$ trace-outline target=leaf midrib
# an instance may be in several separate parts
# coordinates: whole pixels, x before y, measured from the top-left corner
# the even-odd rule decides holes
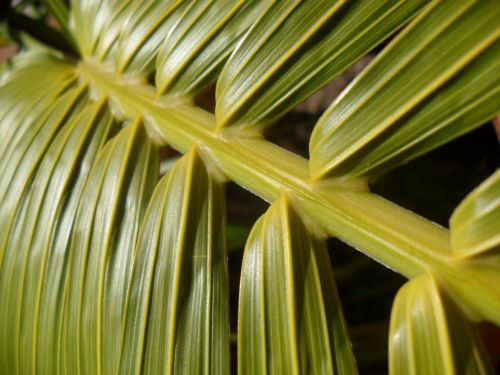
[[[215,118],[213,114],[181,101],[175,97],[158,97],[154,87],[106,72],[104,68],[83,62],[75,68],[82,81],[87,83],[100,95],[110,96],[119,111],[126,119],[143,115],[150,134],[161,143],[169,145],[182,153],[188,152],[193,145],[198,145],[207,164],[217,166],[224,176],[269,202],[273,202],[285,191],[317,227],[312,230],[339,238],[384,265],[410,278],[431,270],[453,277],[458,262],[451,250],[449,231],[368,191],[366,181],[349,179],[335,178],[320,182],[312,180],[309,176],[308,161],[257,136],[233,131],[216,130]],[[476,287],[493,296],[500,293],[478,282],[472,281]]]
[[[366,182],[361,180],[332,179],[325,183],[318,184],[308,178],[308,162],[303,158],[262,139],[236,137],[232,132],[215,131],[215,115],[193,106],[181,105],[171,105],[168,97],[157,98],[155,89],[151,86],[128,80],[124,78],[117,79],[115,75],[107,72],[98,66],[93,66],[88,63],[81,63],[77,68],[77,73],[84,82],[88,82],[100,95],[109,95],[125,118],[135,118],[142,115],[150,132],[163,143],[168,144],[182,153],[188,152],[194,144],[200,144],[206,158],[214,159],[210,164],[219,166],[226,176],[270,203],[278,198],[283,191],[291,192],[298,200],[316,201],[340,213],[350,211],[341,207],[332,207],[332,198],[345,192],[350,193],[369,194],[369,199],[379,201],[383,199],[366,191]],[[428,232],[430,239],[415,238],[409,233],[400,233],[419,249],[401,249],[407,254],[409,250],[415,254],[405,257],[405,262],[410,262],[411,258],[418,257],[418,263],[423,262],[430,266],[443,261],[440,254],[449,252],[449,238],[448,231],[415,214],[411,214],[413,223],[407,223],[420,227]],[[375,215],[368,206],[366,211],[358,213],[371,222]],[[389,210],[409,212],[388,202],[383,202]],[[410,277],[414,272],[401,272],[401,266],[383,263]],[[247,170],[250,174],[238,175],[237,169]],[[371,236],[380,237],[375,226]],[[418,268],[426,269],[428,267],[414,266],[414,271],[419,274]],[[377,254],[367,254],[380,261]],[[344,238],[347,242],[352,243],[356,239]],[[326,201],[323,197],[326,193],[330,199]],[[391,240],[386,238],[380,238],[385,242]],[[262,157],[265,152],[266,158]]]

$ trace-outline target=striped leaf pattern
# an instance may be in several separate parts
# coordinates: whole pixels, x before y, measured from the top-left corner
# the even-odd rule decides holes
[[[273,2],[250,30],[224,68],[217,84],[216,114],[218,128],[237,126],[241,128],[259,129],[270,124],[295,105],[313,93],[344,70],[403,24],[429,1],[422,0],[384,1],[365,0],[352,2],[340,0],[307,1],[287,0]]]
[[[450,219],[449,231],[368,191],[370,180],[477,127],[500,112],[500,8],[497,0],[212,0],[208,1],[152,0],[43,0],[71,47],[64,54],[22,37],[23,49],[8,63],[0,65],[0,374],[229,374],[236,367],[239,374],[355,374],[357,370],[325,243],[327,234],[342,240],[410,279],[400,290],[394,302],[390,326],[389,365],[391,374],[488,374],[493,372],[472,321],[488,320],[500,325],[499,222],[500,172],[496,172],[461,202]],[[264,139],[263,131],[389,37],[391,41],[318,120],[310,140],[309,161]],[[244,250],[234,352],[231,348],[224,184],[230,179],[270,202],[269,210],[255,223]],[[199,95],[209,96],[215,94],[215,114],[197,107]],[[185,155],[167,160],[161,157],[160,148],[167,145]]]
[[[389,369],[391,374],[494,374],[493,369],[487,358],[481,341],[475,327],[467,321],[462,311],[441,289],[435,278],[430,275],[424,275],[408,282],[398,293],[395,299],[391,314],[390,335],[389,344],[390,348]]]
[[[228,283],[225,240],[225,218],[223,198],[223,186],[211,177],[197,151],[193,150],[176,162],[172,168],[159,182],[148,208],[137,247],[132,280],[128,298],[119,374],[186,374],[229,373]]]
[[[232,2],[224,0],[202,2],[198,1],[184,2],[179,10],[179,16],[171,19],[171,26],[158,55],[156,78],[156,85],[160,94],[168,92],[169,94],[191,96],[199,92],[215,80],[225,61],[242,35],[258,15],[267,1],[257,0]]]
[[[102,151],[94,164],[82,195],[76,216],[70,247],[69,274],[64,315],[65,321],[65,335],[62,346],[68,351],[65,364],[67,374],[78,368],[80,374],[95,373],[114,373],[117,369],[119,358],[123,316],[130,277],[135,246],[146,207],[156,182],[158,171],[158,151],[146,134],[139,117],[110,141]]]
[[[285,195],[271,206],[266,214],[258,220],[249,236],[243,261],[242,269],[238,324],[238,364],[240,374],[298,374],[302,373],[325,374],[333,373],[342,374],[353,374],[357,373],[344,320],[324,242],[309,234],[304,224],[289,202]]]
[[[61,130],[48,149],[41,163],[23,202],[17,221],[12,222],[11,234],[4,245],[6,252],[4,267],[9,267],[3,274],[1,287],[11,291],[2,295],[9,296],[1,305],[9,308],[9,312],[2,316],[2,326],[6,327],[6,335],[16,331],[20,340],[7,351],[7,363],[12,372],[28,372],[35,368],[34,361],[36,357],[38,321],[45,277],[57,277],[56,273],[61,273],[61,259],[53,254],[54,249],[52,245],[55,238],[67,240],[68,228],[61,228],[53,217],[63,217],[67,204],[74,208],[74,200],[80,198],[78,194],[68,198],[64,190],[74,187],[79,191],[87,173],[86,167],[91,164],[100,146],[106,138],[112,122],[110,117],[101,103],[89,107]],[[55,324],[52,314],[47,321],[43,321],[44,329]],[[52,265],[59,262],[53,269]]]
[[[500,218],[500,170],[497,170],[494,174],[466,197],[456,209],[450,220],[450,231],[452,247],[457,256],[473,256],[483,254],[500,255],[500,232],[498,225]]]
[[[492,118],[500,109],[499,72],[500,66],[500,26],[497,20],[500,15],[500,8],[497,1],[446,0],[435,2],[429,6],[378,56],[376,60],[333,104],[325,113],[316,125],[310,141],[310,162],[311,174],[315,179],[342,176],[371,177],[385,170],[401,164],[454,138]],[[435,63],[429,64],[430,59],[435,59]]]

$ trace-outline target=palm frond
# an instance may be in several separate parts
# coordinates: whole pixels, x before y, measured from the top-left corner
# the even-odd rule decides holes
[[[220,1],[212,2],[185,2],[179,11],[180,15],[171,20],[172,24],[158,55],[156,79],[156,83],[159,93],[164,93],[168,91],[169,94],[191,96],[196,94],[215,80],[225,61],[247,28],[251,25],[262,10],[265,1],[230,2]]]
[[[82,373],[114,373],[118,365],[123,315],[134,255],[135,244],[139,235],[139,230],[146,207],[156,182],[158,171],[158,151],[146,135],[140,119],[136,119],[132,124],[126,127],[104,147],[94,164],[82,195],[75,220],[70,247],[69,273],[64,318],[63,346],[66,350],[67,373],[78,367]]]
[[[44,0],[79,55],[70,57],[34,43],[1,69],[0,86],[0,374],[83,374],[230,373],[229,301],[224,184],[230,179],[272,204],[250,233],[244,253],[238,316],[237,365],[239,373],[348,373],[357,371],[325,243],[326,236],[337,237],[409,279],[394,301],[389,345],[391,373],[485,373],[492,372],[472,321],[484,319],[500,323],[499,220],[499,172],[495,173],[458,205],[447,230],[370,192],[368,181],[477,127],[499,112],[500,29],[498,0],[280,1],[71,0],[69,8],[63,0]],[[264,139],[261,132],[397,31],[396,35],[357,79],[337,98],[316,124],[310,142],[309,161]],[[184,154],[159,179],[160,147],[166,144]],[[215,82],[215,114],[197,107],[194,97]]]
[[[432,374],[458,373],[467,374],[493,374],[493,369],[489,362],[476,328],[468,321],[458,306],[443,292],[433,276],[429,275],[416,278],[408,282],[398,293],[395,299],[391,315],[390,338],[390,372],[394,374]]]
[[[238,344],[238,360],[239,372],[243,374],[272,373],[276,374],[325,373],[353,374],[357,373],[345,324],[331,269],[327,266],[329,262],[324,242],[309,233],[304,224],[285,196],[272,204],[266,214],[258,220],[249,236],[242,265],[242,276],[239,305]]]
[[[244,128],[261,128],[271,123],[296,104],[312,94],[387,37],[423,7],[427,1],[419,0],[383,2],[363,1],[351,2],[334,0],[320,1],[282,1],[272,3],[262,16],[258,18],[227,63],[217,84],[217,101],[216,114],[219,128],[235,125]]]
[[[467,196],[465,200],[456,208],[450,220],[450,232],[452,247],[457,256],[475,256],[483,254],[489,255],[497,252],[500,244],[500,232],[497,227],[500,220],[500,170],[497,170],[493,175]]]
[[[119,373],[135,374],[144,373],[229,373],[229,361],[228,286],[225,241],[225,218],[223,198],[223,186],[210,176],[197,151],[193,150],[178,161],[160,181],[151,200],[141,231],[128,300]]]
[[[311,173],[314,178],[324,178],[343,175],[371,177],[405,162],[446,142],[483,123],[500,111],[499,89],[500,47],[498,40],[500,30],[497,20],[500,14],[500,8],[492,1],[476,2],[451,0],[433,3],[387,47],[361,76],[342,94],[322,117],[315,128],[310,143],[311,161]]]
[[[81,168],[91,164],[99,142],[99,138],[106,135],[110,117],[104,118],[103,122],[97,120],[103,110],[103,103],[92,105],[83,114],[77,113],[86,104],[81,89],[72,89],[52,103],[52,107],[20,135],[3,175],[10,177],[9,184],[2,184],[2,211],[6,217],[2,222],[2,233],[7,234],[2,238],[1,251],[3,255],[2,274],[0,285],[6,304],[1,311],[2,339],[7,340],[7,334],[11,337],[15,333],[16,339],[4,354],[7,369],[14,372],[31,370],[34,365],[35,350],[38,326],[38,319],[41,285],[43,279],[51,242],[58,230],[58,219],[67,201],[67,191],[72,185],[80,172],[85,173]],[[52,257],[49,263],[56,261]]]

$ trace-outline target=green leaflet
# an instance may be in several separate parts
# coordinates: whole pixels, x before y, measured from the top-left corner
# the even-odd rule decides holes
[[[332,273],[324,242],[309,234],[305,226],[286,198],[284,195],[272,204],[267,213],[257,221],[248,239],[243,260],[240,291],[238,325],[238,370],[240,374],[353,374],[357,372]]]
[[[500,283],[500,274],[499,270],[500,262],[499,243],[500,237],[499,233],[500,211],[499,207],[500,199],[500,171],[497,170],[494,174],[468,195],[456,209],[450,220],[450,236],[452,251],[455,257],[455,262],[458,268],[445,275],[444,281],[447,287],[452,291],[455,298],[463,301],[467,312],[472,318],[477,319],[485,318],[500,325],[500,291],[498,287]],[[486,288],[474,288],[470,286],[473,279],[491,291],[486,293]]]
[[[289,0],[272,2],[264,14],[255,22],[225,66],[217,83],[217,96],[216,113],[218,128],[237,126],[241,128],[261,128],[270,124],[295,105],[313,93],[336,76],[388,36],[422,8],[429,1],[423,0],[373,1],[369,0],[351,1],[327,0],[323,1],[311,0],[306,1]]]
[[[5,75],[0,83],[0,106],[2,110],[0,114],[0,149],[6,150],[16,144],[15,135],[24,134],[25,128],[50,107],[55,100],[75,79],[72,67],[62,60],[47,54],[29,51],[17,55],[14,59],[14,65]],[[1,164],[7,159],[2,159]]]
[[[72,0],[71,17],[75,37],[83,55],[100,62],[105,60],[116,65],[119,73],[132,73],[144,77],[152,71],[159,48],[168,31],[168,24],[167,20],[181,3],[179,0],[154,1],[130,0],[92,0],[86,1]],[[89,23],[89,19],[94,21]]]
[[[2,245],[5,252],[5,260],[0,281],[0,290],[4,309],[0,309],[0,323],[5,336],[11,343],[1,359],[1,367],[13,372],[29,372],[34,366],[34,358],[36,354],[36,345],[39,302],[48,249],[54,229],[58,222],[58,215],[66,198],[66,189],[70,187],[80,168],[80,163],[85,162],[84,153],[99,121],[89,121],[89,117],[96,116],[101,106],[94,105],[82,115],[73,116],[62,128],[48,147],[45,153],[40,156],[40,163],[20,167],[16,175],[19,185],[10,185],[7,193],[15,193],[21,200],[11,213],[11,217],[7,216],[2,218],[1,227],[6,230]],[[47,130],[54,131],[62,123],[47,121],[41,131]],[[22,161],[30,163],[29,153],[36,154],[37,141],[47,141],[47,139],[35,139],[34,146]],[[7,197],[1,209],[9,209],[9,201]],[[30,174],[35,174],[31,179]]]
[[[64,356],[65,352],[61,346],[61,341],[64,301],[66,290],[66,281],[68,270],[68,251],[70,238],[79,202],[88,177],[88,173],[99,152],[108,138],[116,132],[116,124],[112,121],[108,111],[95,105],[88,107],[75,126],[92,129],[91,140],[84,139],[84,153],[79,159],[73,174],[77,173],[70,182],[71,189],[67,189],[68,195],[63,191],[60,204],[60,212],[53,217],[52,233],[45,232],[45,236],[49,236],[50,241],[47,245],[43,279],[39,299],[39,303],[36,308],[39,312],[38,317],[36,352],[37,371],[42,374],[54,374],[59,372],[60,356]],[[67,152],[76,152],[71,144],[66,144]]]
[[[51,264],[56,260],[49,250],[55,234],[61,212],[66,202],[66,192],[72,188],[79,172],[84,180],[88,163],[92,162],[102,142],[106,138],[112,123],[111,119],[104,106],[106,102],[101,102],[87,107],[82,114],[64,127],[47,151],[35,177],[26,210],[29,214],[24,219],[22,225],[23,236],[12,246],[18,249],[29,250],[26,254],[25,269],[20,271],[19,284],[14,277],[13,285],[19,285],[19,289],[22,293],[22,309],[15,314],[20,314],[19,367],[20,373],[28,373],[35,368],[36,350],[42,282],[46,272],[47,261],[50,256]],[[49,318],[42,323],[44,328],[54,317]],[[18,251],[17,256],[21,256],[24,251]],[[46,359],[58,352],[53,351]],[[10,305],[10,310],[14,311],[14,306]],[[61,229],[67,232],[70,227]]]
[[[334,103],[319,121],[314,130],[310,142],[310,165],[312,177],[316,179],[341,176],[372,177],[387,169],[399,165],[454,138],[492,118],[500,109],[500,58],[499,27],[500,8],[496,0],[475,1],[471,0],[445,0],[431,5],[386,48],[371,65]]]
[[[174,13],[180,4],[180,0],[152,1],[133,0],[127,7],[130,15],[123,27],[123,31],[120,36],[115,58],[118,73],[138,73],[143,76],[153,71],[158,51],[162,42],[168,33],[168,22],[166,22]]]
[[[100,9],[97,15],[99,26],[95,26],[95,29],[100,31],[95,34],[93,42],[93,47],[90,53],[93,59],[100,63],[105,62],[110,63],[114,63],[118,43],[118,39],[130,15],[130,10],[129,5],[133,0],[114,0],[110,1],[105,1],[100,4]],[[102,32],[101,30],[106,30],[106,32]]]
[[[47,90],[40,90],[37,94],[41,95],[32,101],[32,106],[28,105],[29,104],[20,98],[18,103],[14,104],[4,117],[0,121],[0,135],[1,139],[0,144],[4,152],[2,160],[0,160],[0,174],[8,168],[8,164],[12,163],[11,158],[16,152],[17,148],[21,145],[26,138],[27,134],[33,133],[32,128],[42,124],[50,114],[53,106],[57,103],[59,96],[69,87],[73,84],[74,78],[72,77],[64,80],[57,81],[53,84],[47,86]],[[17,93],[9,90],[15,101],[18,97]],[[0,101],[9,104],[10,100]]]
[[[121,360],[120,374],[225,374],[229,373],[229,343],[228,288],[225,241],[225,217],[222,186],[210,175],[195,149],[176,162],[172,169],[160,181],[151,200],[141,232],[128,300]]]
[[[23,111],[15,119],[5,118],[5,138],[7,142],[3,145],[4,153],[0,166],[3,178],[0,182],[0,204],[4,203],[8,192],[19,193],[18,184],[13,182],[18,178],[20,183],[30,176],[27,170],[35,171],[45,149],[49,146],[53,138],[64,124],[66,120],[76,113],[86,102],[84,87],[69,90],[61,96],[50,96],[51,101],[34,119]],[[63,83],[62,87],[56,87],[56,91],[63,90],[67,83]],[[20,171],[20,166],[25,167],[26,171]],[[15,186],[18,188],[9,190],[9,186]],[[7,126],[12,126],[12,132]]]
[[[240,37],[254,21],[266,2],[261,0],[239,1],[217,0],[213,1],[198,1],[184,2],[179,11],[179,16],[171,19],[168,34],[159,52],[157,61],[156,84],[160,94],[167,92],[171,94],[193,96],[215,80],[223,64],[235,46]]]
[[[102,17],[97,17],[98,12],[102,6],[107,1],[99,0],[87,0],[83,1],[77,0],[71,0],[69,24],[73,36],[83,57],[87,57],[99,33],[101,24],[98,20],[102,20]],[[94,22],[89,22],[90,19]]]
[[[493,255],[499,255],[500,245],[500,231],[499,227],[500,219],[500,170],[497,170],[491,177],[484,182],[465,198],[459,206],[455,210],[450,220],[450,231],[452,247],[457,256],[472,256],[484,254]]]
[[[395,299],[391,315],[389,350],[389,368],[391,374],[484,374],[494,374],[493,370],[473,324],[468,322],[461,310],[441,289],[434,277],[429,275],[424,275],[410,281],[401,288]]]
[[[2,156],[0,187],[0,233],[5,234],[0,240],[0,266],[1,268],[9,238],[11,229],[17,216],[21,215],[23,203],[29,195],[32,180],[44,155],[44,151],[48,148],[60,129],[71,116],[75,115],[86,102],[83,96],[84,88],[70,90],[60,97],[53,101],[33,123],[28,122],[25,131],[20,134],[12,133],[18,137],[9,139],[10,143]],[[0,276],[1,280],[5,273]]]
[[[35,84],[43,82],[48,83],[55,77],[51,74],[64,74],[72,70],[72,66],[63,56],[60,52],[39,42],[28,38],[25,43],[24,49],[19,50],[17,54],[11,57],[6,71],[0,77],[0,88],[3,84],[3,81],[13,74],[24,74],[25,70],[34,71],[38,69],[48,74],[37,76],[39,78],[30,83]],[[33,92],[26,92],[27,96]]]
[[[131,0],[90,0],[83,2],[75,1],[71,8],[71,17],[74,34],[78,36],[82,56],[97,62],[102,63],[105,57],[113,56],[116,49],[116,41],[123,27],[130,15],[130,11],[120,12],[121,10],[126,9]],[[93,22],[82,25],[82,23],[92,17]],[[86,41],[82,40],[82,35],[85,35]],[[110,62],[114,61],[111,58]]]
[[[457,259],[449,260],[451,267],[446,269],[439,269],[443,283],[457,301],[461,301],[468,316],[475,321],[486,320],[493,322],[500,326],[500,287],[500,274],[499,270],[500,262],[498,255],[495,257],[474,258],[469,260]]]
[[[65,368],[63,372],[71,374],[111,374],[116,372],[118,365],[123,314],[136,242],[143,215],[158,176],[158,151],[147,136],[139,118],[131,124],[127,126],[105,146],[92,168],[81,199],[75,220],[70,249],[71,254],[62,348],[66,350],[61,359]]]

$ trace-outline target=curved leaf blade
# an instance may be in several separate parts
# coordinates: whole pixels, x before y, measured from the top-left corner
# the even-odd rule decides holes
[[[441,270],[441,276],[443,283],[457,301],[460,301],[462,307],[472,321],[488,320],[500,326],[500,290],[497,285],[500,285],[500,272],[498,272],[500,265],[500,255],[495,253],[482,257],[476,257],[469,259],[456,259],[456,265],[447,270]],[[481,287],[471,287],[472,283]]]
[[[42,115],[75,80],[73,67],[61,59],[46,53],[37,53],[30,51],[19,54],[15,58],[14,66],[5,75],[0,83],[0,105],[3,109],[0,115],[0,149],[6,150],[17,142],[16,135],[22,134],[29,125]],[[2,158],[2,163],[6,160]]]
[[[141,232],[127,306],[120,373],[127,374],[152,374],[169,373],[210,374],[229,373],[228,277],[226,261],[223,187],[210,175],[194,148],[190,153],[178,160],[170,171],[160,181],[151,200]]]
[[[295,105],[312,94],[352,64],[397,29],[420,10],[427,0],[393,1],[376,1],[364,0],[352,2],[335,0],[321,1],[290,1],[273,2],[248,32],[225,66],[217,84],[217,96],[216,115],[219,128],[234,126],[243,128],[260,129],[270,124]]]
[[[176,17],[160,50],[157,61],[156,84],[160,94],[168,93],[175,95],[194,96],[215,80],[223,64],[242,35],[254,21],[266,2],[260,1],[229,2],[224,0],[217,0],[209,2],[185,2],[180,10],[181,14]]]
[[[15,208],[22,196],[27,194],[33,177],[36,172],[46,150],[67,120],[76,114],[86,103],[86,98],[83,94],[84,88],[71,89],[51,104],[35,122],[27,124],[26,129],[20,129],[19,134],[15,131],[11,139],[11,145],[6,149],[6,153],[2,159],[2,178],[0,182],[0,227],[1,233],[8,233],[11,223],[17,212]],[[1,266],[5,245],[8,238],[4,238],[0,245],[0,264]]]
[[[126,10],[129,15],[123,27],[118,39],[119,43],[116,51],[115,58],[118,73],[135,73],[145,76],[154,70],[155,64],[155,60],[160,47],[169,30],[171,16],[177,12],[181,2],[172,0],[166,1],[150,1],[146,2],[135,0],[129,3]]]
[[[50,374],[59,373],[60,357],[66,354],[61,345],[62,332],[63,312],[66,295],[69,264],[69,250],[70,240],[79,203],[91,168],[104,144],[117,131],[115,123],[106,108],[101,109],[97,106],[92,106],[87,108],[78,121],[82,124],[76,126],[94,126],[91,137],[84,149],[72,173],[78,176],[71,177],[70,184],[63,191],[60,197],[53,196],[60,200],[57,216],[54,216],[50,225],[51,230],[40,234],[44,237],[40,241],[45,247],[42,261],[43,267],[36,305],[32,313],[37,318],[33,323],[38,325],[35,329],[36,367],[38,372],[42,374]],[[74,153],[77,147],[68,143],[64,151]],[[92,119],[91,114],[94,108],[99,110]],[[53,178],[48,184],[60,183]],[[23,318],[23,320],[30,322],[31,318]],[[39,246],[34,241],[33,248]],[[88,120],[92,121],[96,124],[91,124]]]
[[[131,0],[127,0],[121,1],[114,0],[110,1],[105,1],[100,4],[100,8],[97,16],[95,28],[97,32],[94,39],[92,51],[88,52],[97,63],[115,63],[116,53],[119,42],[119,38],[132,13],[135,8],[130,8]],[[139,3],[133,3],[138,7]],[[106,29],[106,33],[101,31]]]
[[[104,102],[89,106],[60,132],[45,154],[33,183],[26,209],[30,214],[26,216],[22,224],[22,235],[13,246],[18,249],[18,257],[26,250],[25,266],[13,280],[14,285],[19,285],[19,289],[22,293],[21,307],[17,312],[13,304],[9,308],[12,312],[20,317],[19,338],[19,369],[21,373],[28,373],[36,368],[37,344],[40,301],[42,282],[45,273],[50,244],[53,239],[54,232],[59,220],[62,207],[65,203],[67,191],[71,189],[75,175],[81,171],[84,175],[86,170],[81,170],[81,166],[86,164],[94,158],[102,141],[102,137],[106,138],[112,124],[111,118],[103,109]]]
[[[158,175],[158,150],[148,137],[140,118],[125,128],[104,147],[91,171],[83,193],[76,216],[71,243],[70,275],[68,283],[63,347],[67,350],[65,357],[66,373],[115,373],[118,365],[122,332],[122,323],[128,285],[130,280],[134,251],[145,209]]]
[[[401,288],[396,297],[391,314],[389,349],[389,368],[391,374],[489,374],[493,374],[493,370],[474,326],[468,321],[455,303],[441,291],[439,286],[432,276],[422,276],[410,281]]]
[[[76,113],[83,105],[80,91],[74,90],[54,105],[52,115],[32,126],[21,139],[15,154],[10,160],[4,173],[6,179],[1,191],[3,200],[0,206],[1,217],[0,226],[3,234],[0,245],[0,254],[5,254],[0,281],[0,291],[2,300],[0,312],[0,323],[2,327],[2,344],[6,348],[2,362],[13,371],[22,365],[21,371],[30,371],[33,366],[36,349],[36,334],[41,283],[46,263],[46,252],[52,238],[53,228],[58,222],[58,214],[73,180],[81,169],[81,162],[93,136],[97,137],[100,132],[94,129],[100,122],[88,118],[97,116],[100,107],[92,106],[82,113]],[[71,148],[65,148],[66,143],[71,143]]]
[[[240,374],[296,374],[300,373],[317,374],[329,373],[348,374],[357,374],[350,343],[324,242],[309,234],[304,224],[287,200],[286,196],[282,196],[277,202],[273,203],[266,214],[257,221],[248,239],[243,260],[238,321],[238,370]]]
[[[500,170],[498,170],[466,197],[455,210],[450,220],[450,232],[452,248],[456,255],[461,256],[471,256],[493,252],[498,253],[500,249],[500,232],[499,228],[500,218]]]
[[[108,62],[116,66],[118,73],[129,73],[144,77],[153,71],[156,57],[160,46],[168,32],[169,18],[179,6],[181,2],[176,0],[158,1],[124,0],[93,0],[83,1],[72,0],[71,17],[73,31],[83,56],[98,62]],[[94,20],[89,25],[89,20]]]
[[[50,150],[57,136],[68,129],[67,124],[78,117],[80,109],[87,103],[84,96],[85,88],[79,88],[70,90],[52,103],[42,116],[14,137],[16,141],[13,146],[8,147],[2,163],[2,178],[0,182],[0,232],[2,236],[0,240],[0,345],[3,349],[0,353],[0,366],[10,372],[16,373],[19,369],[20,362],[19,358],[24,349],[19,347],[21,320],[21,311],[25,270],[31,248],[23,242],[28,237],[25,231],[25,222],[32,217],[28,206],[37,188],[34,184],[36,175],[45,157],[45,153]]]
[[[405,162],[464,133],[494,116],[499,111],[500,79],[498,73],[500,57],[500,28],[497,21],[500,14],[500,9],[496,1],[448,0],[432,4],[385,49],[370,66],[333,104],[317,123],[310,141],[310,164],[312,177],[316,179],[341,176],[360,177],[371,177],[382,171]]]

